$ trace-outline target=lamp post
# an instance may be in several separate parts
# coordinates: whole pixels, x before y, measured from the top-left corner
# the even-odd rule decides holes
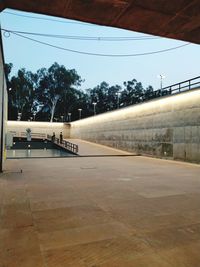
[[[71,122],[71,113],[68,113],[68,121]]]
[[[34,112],[33,114],[34,118],[34,122],[35,120],[36,112]]]
[[[165,75],[160,74],[159,73],[158,78],[160,78],[160,89],[162,92],[163,84],[163,80],[165,77]]]
[[[117,97],[117,109],[119,109],[119,108],[120,100],[119,102],[120,98],[120,92],[118,92],[116,93]]]
[[[95,102],[92,103],[94,107],[94,115],[96,115],[96,107],[97,103]]]
[[[21,119],[21,117],[22,113],[18,113],[18,116],[17,120],[20,121]]]
[[[80,108],[78,109],[79,113],[79,119],[81,119],[81,115],[82,109]]]

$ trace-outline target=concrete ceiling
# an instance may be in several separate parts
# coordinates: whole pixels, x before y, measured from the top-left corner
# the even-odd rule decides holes
[[[25,11],[50,15],[87,22],[127,29],[140,32],[167,37],[191,42],[200,44],[200,0],[175,0],[171,1],[167,0],[0,0],[0,11],[6,8],[10,8]]]

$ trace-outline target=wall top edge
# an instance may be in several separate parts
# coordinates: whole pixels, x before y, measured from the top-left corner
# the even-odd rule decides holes
[[[170,104],[174,102],[181,101],[186,99],[187,100],[191,97],[195,96],[196,98],[197,94],[200,98],[200,88],[197,88],[187,91],[171,95],[159,97],[160,98],[153,99],[143,102],[139,103],[126,107],[111,111],[110,111],[93,116],[83,119],[75,121],[70,123],[71,127],[78,125],[86,124],[84,123],[89,123],[94,121],[95,118],[96,122],[99,120],[100,121],[105,118],[105,119],[112,116],[112,119],[117,118],[115,117],[119,115],[117,114],[124,114],[141,109],[147,109],[151,107],[152,108],[157,106],[161,106],[164,104]]]
[[[69,123],[51,122],[45,122],[33,121],[35,122],[31,121],[16,121],[8,120],[7,123],[8,126],[14,125],[18,124],[16,125],[36,125],[34,126],[38,125],[42,125],[41,126],[43,125],[48,126],[46,125],[56,126],[60,126],[69,125]]]

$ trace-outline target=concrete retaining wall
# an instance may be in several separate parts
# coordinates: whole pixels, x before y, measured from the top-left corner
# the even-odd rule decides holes
[[[54,131],[57,138],[58,137],[59,137],[61,131],[63,134],[64,138],[69,138],[70,133],[69,132],[70,125],[68,124],[62,123],[58,123],[52,122],[54,123],[46,122],[39,122],[35,121],[31,122],[26,121],[8,121],[7,124],[7,131],[13,131],[18,133],[25,132],[27,128],[30,128],[32,133],[35,134],[39,133],[52,135]]]
[[[161,98],[115,111],[106,113],[71,123],[71,128],[69,124],[61,123],[36,122],[8,121],[7,125],[8,131],[25,132],[27,128],[31,128],[32,133],[39,133],[52,134],[54,131],[58,137],[62,130],[64,138],[77,138],[86,140],[129,151],[138,152],[145,155],[146,154],[158,157],[171,158],[194,162],[200,162],[200,89],[197,89],[176,95]]]
[[[200,162],[200,89],[197,89],[176,95],[161,98],[112,112],[107,112],[107,113],[71,123],[70,138],[78,138],[129,151],[137,152],[158,157],[165,157],[195,162]]]

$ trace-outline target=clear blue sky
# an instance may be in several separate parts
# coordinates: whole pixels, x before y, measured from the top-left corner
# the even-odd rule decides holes
[[[199,67],[200,63],[200,46],[194,44],[175,50],[163,53],[145,56],[117,58],[111,57],[102,57],[82,55],[59,50],[39,44],[33,42],[11,34],[9,38],[3,37],[4,50],[6,62],[14,65],[13,74],[20,68],[24,67],[28,70],[35,71],[42,67],[49,67],[52,63],[57,62],[64,65],[68,69],[76,69],[78,73],[85,81],[82,85],[82,89],[92,88],[104,80],[111,85],[117,84],[122,85],[124,81],[130,80],[134,78],[141,82],[145,86],[152,85],[155,89],[159,89],[160,81],[157,74],[162,74],[166,76],[163,82],[163,86],[165,86],[188,79],[195,77],[200,75]],[[125,30],[82,23],[71,23],[73,21],[12,10],[8,9],[1,13],[1,27],[12,30],[56,34],[106,37],[121,36],[119,37],[144,36],[144,34]],[[166,49],[184,44],[183,42],[165,38],[160,38],[152,40],[114,42],[70,40],[42,37],[35,36],[34,38],[48,43],[66,48],[95,53],[112,54],[131,54],[148,52]],[[56,19],[56,22],[17,16],[5,13],[5,11],[23,15]]]

